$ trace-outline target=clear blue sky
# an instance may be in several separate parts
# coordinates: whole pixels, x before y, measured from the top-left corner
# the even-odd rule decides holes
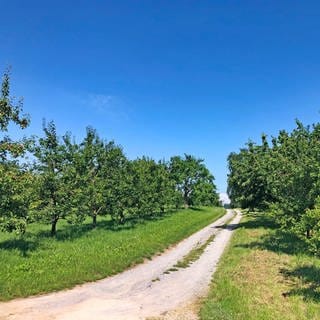
[[[309,124],[320,120],[320,1],[149,1],[7,1],[1,0],[0,38],[0,69],[11,64],[13,92],[25,99],[24,109],[31,114],[32,124],[26,133],[41,134],[42,118],[55,121],[60,133],[70,130],[77,137],[82,138],[87,125],[95,126],[104,138],[117,140],[130,158],[146,155],[159,159],[178,154],[189,153],[203,158],[215,177],[219,191],[226,191],[227,164],[226,159],[230,151],[236,151],[250,138],[258,140],[262,131],[273,136],[281,128],[293,129],[295,117]]]

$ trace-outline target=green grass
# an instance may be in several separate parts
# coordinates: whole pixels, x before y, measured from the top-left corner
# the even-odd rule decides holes
[[[169,269],[164,273],[169,273],[173,271],[178,271],[180,267],[181,268],[185,268],[189,267],[192,263],[198,260],[203,253],[207,246],[214,240],[215,236],[215,234],[213,234],[202,244],[199,243],[186,255],[173,266],[174,267]],[[222,228],[225,227],[233,220],[234,216],[233,216],[227,220],[224,225],[221,226]]]
[[[183,257],[183,259],[178,261],[174,266],[176,268],[186,268],[190,266],[190,264],[199,259],[199,258],[202,254],[206,248],[213,240],[215,236],[216,235],[211,235],[207,240],[206,242],[201,245],[196,246],[195,248],[190,251],[187,255]]]
[[[190,235],[224,214],[224,208],[203,208],[195,210],[191,209],[178,211],[153,220],[128,223],[117,229],[113,227],[111,221],[106,218],[100,220],[96,229],[92,229],[89,222],[80,226],[71,226],[61,220],[58,225],[58,232],[56,238],[50,238],[48,230],[49,226],[38,224],[32,224],[23,238],[9,234],[0,233],[0,300],[7,300],[17,297],[22,297],[66,288],[89,281],[100,279],[120,272],[129,267],[151,257],[155,254],[161,252],[171,245]]]
[[[234,235],[229,246],[220,262],[212,283],[209,295],[205,300],[200,311],[201,320],[272,320],[276,319],[289,320],[312,320],[320,319],[320,259],[308,254],[305,244],[291,234],[279,230],[266,215],[259,213],[245,215]]]

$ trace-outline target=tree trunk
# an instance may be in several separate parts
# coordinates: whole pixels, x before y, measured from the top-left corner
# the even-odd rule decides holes
[[[124,224],[125,220],[125,217],[122,211],[119,215],[119,222],[120,224]]]
[[[95,212],[92,217],[93,218],[92,223],[93,228],[96,228],[97,224],[97,216]]]
[[[192,203],[191,198],[189,196],[185,196],[184,199],[184,206],[186,209],[190,207]]]
[[[55,216],[53,219],[52,217],[51,224],[51,235],[52,237],[56,235],[56,227],[58,220],[57,216],[56,218]]]
[[[306,237],[309,239],[311,236],[311,231],[309,228],[306,232]]]
[[[185,195],[184,198],[184,206],[186,209],[189,208],[189,204],[190,202],[188,196]]]
[[[184,206],[186,209],[190,206],[189,205],[190,200],[188,195],[189,193],[187,188],[185,186],[183,195],[184,201]]]

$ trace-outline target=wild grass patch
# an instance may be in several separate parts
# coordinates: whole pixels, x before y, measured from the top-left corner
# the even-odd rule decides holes
[[[212,242],[215,236],[216,235],[211,235],[206,241],[206,242],[201,245],[199,245],[190,251],[187,255],[183,257],[183,259],[177,262],[178,263],[174,265],[174,267],[179,268],[185,268],[189,267],[192,263],[199,259],[208,245]]]

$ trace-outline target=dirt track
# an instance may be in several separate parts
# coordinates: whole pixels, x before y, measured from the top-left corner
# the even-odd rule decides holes
[[[241,220],[241,213],[228,210],[226,215],[181,242],[161,255],[153,258],[153,259],[117,275],[92,283],[88,283],[71,289],[41,296],[19,299],[4,303],[0,303],[0,319],[21,319],[28,320],[45,319],[76,320],[89,319],[96,320],[100,319],[115,320],[158,319],[172,319],[187,320],[197,319],[194,306],[198,298],[206,294],[212,275],[221,256],[231,236],[233,227]],[[197,245],[206,241],[212,234],[216,234],[215,239],[207,247],[199,259],[186,268],[166,274],[164,272],[172,267]],[[229,228],[218,228],[235,215]]]

